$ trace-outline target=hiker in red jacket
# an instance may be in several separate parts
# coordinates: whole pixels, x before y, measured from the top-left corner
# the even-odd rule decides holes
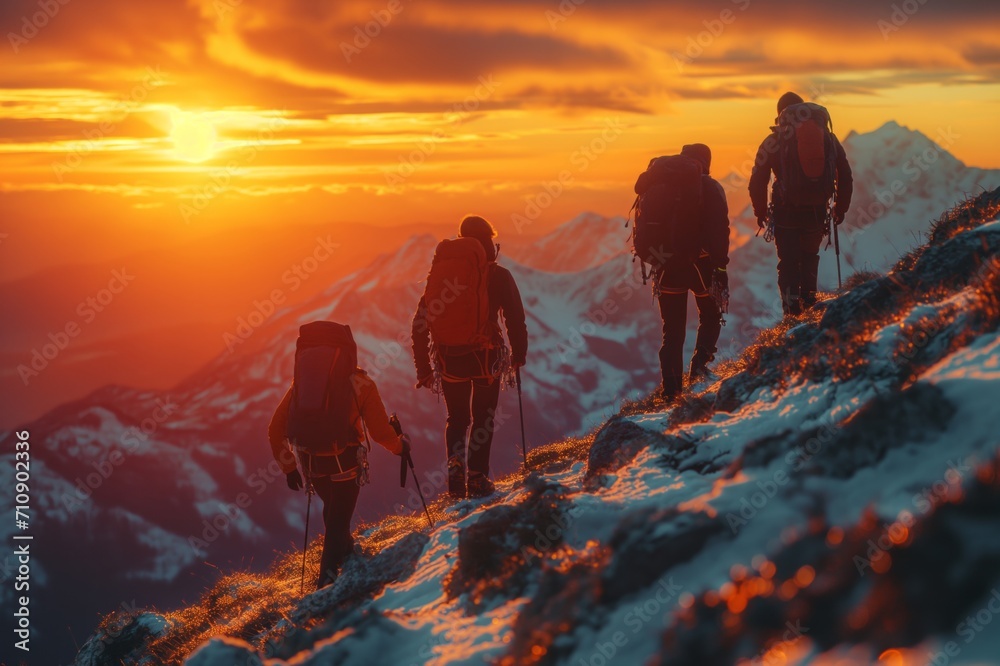
[[[526,363],[527,335],[524,309],[518,289],[511,273],[496,263],[499,245],[494,242],[496,231],[488,221],[478,216],[468,216],[461,222],[458,239],[442,241],[436,252],[425,292],[418,305],[412,324],[412,344],[418,387],[437,388],[438,380],[447,406],[446,438],[449,494],[455,498],[487,496],[495,491],[490,478],[490,452],[495,426],[494,418],[503,374],[507,368],[515,371]],[[499,320],[502,314],[511,348],[508,356]]]
[[[346,410],[352,432],[348,439],[352,440],[339,455],[334,455],[332,441],[329,453],[310,454],[292,450],[289,440],[289,418],[296,387],[294,383],[286,392],[275,411],[268,427],[268,436],[272,454],[285,474],[288,487],[295,492],[303,489],[304,480],[296,464],[298,458],[318,496],[322,499],[325,534],[317,589],[335,582],[340,567],[353,549],[351,522],[361,487],[367,480],[367,445],[369,437],[398,457],[409,449],[409,438],[405,434],[397,435],[390,422],[375,383],[363,370],[354,366],[356,355],[352,360],[346,399],[341,407]]]
[[[835,194],[835,206],[832,212],[833,221],[837,226],[842,223],[850,206],[853,190],[852,172],[843,147],[829,128],[829,114],[819,105],[806,104],[795,92],[787,92],[780,98],[777,105],[778,117],[771,133],[759,147],[749,184],[752,208],[762,230],[771,222],[778,256],[778,283],[784,315],[796,315],[815,304],[820,248],[824,237],[828,232],[828,201]],[[803,168],[810,158],[806,141],[797,128],[811,119],[811,106],[826,114],[819,131],[814,131],[809,139],[815,138],[816,148],[810,156],[817,161],[817,175],[809,181],[802,178]],[[772,172],[776,178],[770,195],[773,218],[769,219],[768,186]]]

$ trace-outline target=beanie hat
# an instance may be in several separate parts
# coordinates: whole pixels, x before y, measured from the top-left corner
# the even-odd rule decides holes
[[[704,144],[696,143],[698,144],[690,144],[682,146],[681,155],[695,159],[701,162],[704,168],[705,175],[709,173],[711,161],[711,152],[709,147]]]
[[[796,104],[800,104],[804,102],[803,98],[794,92],[787,92],[781,96],[777,104],[777,110],[779,115],[789,106]]]
[[[463,237],[472,237],[480,240],[489,241],[497,235],[493,226],[486,220],[479,216],[470,215],[465,217],[462,221],[460,227],[459,235]]]
[[[470,215],[465,217],[462,221],[460,226],[459,237],[473,238],[481,242],[485,252],[487,260],[491,262],[496,260],[498,247],[493,244],[493,239],[497,234],[494,227],[486,220],[479,216]]]

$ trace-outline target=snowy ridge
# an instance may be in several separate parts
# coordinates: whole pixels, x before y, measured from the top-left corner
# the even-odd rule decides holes
[[[359,531],[360,549],[334,585],[299,599],[295,553],[281,559],[268,575],[233,574],[222,579],[198,606],[167,613],[117,613],[83,649],[76,664],[87,666],[106,648],[134,663],[236,664],[419,663],[580,664],[925,663],[947,654],[949,663],[997,663],[1000,633],[984,629],[991,602],[1000,594],[1000,445],[993,409],[1000,391],[1000,227],[993,223],[1000,209],[999,189],[953,210],[934,226],[927,244],[898,262],[888,276],[864,280],[805,314],[764,332],[740,359],[669,407],[650,401],[629,404],[594,435],[542,447],[531,455],[531,472],[505,478],[494,499],[434,504],[435,528],[429,532],[419,516],[395,516]]]

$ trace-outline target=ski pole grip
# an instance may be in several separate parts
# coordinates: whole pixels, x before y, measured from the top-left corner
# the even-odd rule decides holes
[[[392,413],[389,418],[389,422],[396,434],[398,436],[402,435],[402,429],[400,421],[396,413]]]

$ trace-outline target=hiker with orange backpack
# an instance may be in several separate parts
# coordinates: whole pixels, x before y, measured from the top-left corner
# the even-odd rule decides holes
[[[525,364],[528,343],[524,309],[517,286],[510,272],[496,263],[499,247],[494,241],[497,232],[488,221],[478,216],[467,216],[461,222],[458,238],[443,240],[437,247],[424,291],[412,321],[412,341],[418,386],[442,392],[447,408],[446,440],[449,495],[455,498],[488,496],[495,491],[490,477],[490,452],[496,424],[494,420],[502,381]],[[508,353],[500,325],[500,315],[504,320],[511,349]]]
[[[408,457],[410,445],[408,435],[397,433],[390,421],[374,381],[357,364],[357,348],[350,327],[327,321],[318,321],[301,326],[295,354],[294,379],[275,411],[267,430],[272,454],[285,474],[288,487],[297,492],[305,485],[310,496],[314,490],[322,500],[325,534],[317,589],[335,581],[340,566],[353,549],[351,522],[361,487],[368,483],[368,454],[373,439],[396,456]]]
[[[711,150],[704,144],[684,145],[679,155],[654,158],[633,186],[637,196],[633,241],[635,253],[642,263],[643,276],[648,263],[651,267],[651,275],[663,322],[662,345],[659,354],[662,378],[661,395],[665,400],[672,400],[682,391],[684,380],[683,350],[686,335],[688,290],[694,293],[699,313],[699,325],[694,355],[691,360],[689,376],[692,382],[708,374],[707,365],[713,360],[723,321],[722,314],[728,307],[729,284],[727,271],[730,228],[726,195],[721,185],[710,176]]]
[[[759,228],[766,231],[765,240],[773,234],[778,256],[778,283],[784,315],[797,315],[816,303],[819,253],[824,235],[838,236],[836,227],[843,222],[849,209],[853,192],[853,177],[844,149],[832,131],[832,123],[828,111],[820,105],[806,102],[795,92],[787,92],[777,101],[778,116],[770,134],[759,147],[749,184],[752,206]],[[769,208],[767,190],[772,172],[775,176]],[[839,238],[837,250],[839,263]]]

